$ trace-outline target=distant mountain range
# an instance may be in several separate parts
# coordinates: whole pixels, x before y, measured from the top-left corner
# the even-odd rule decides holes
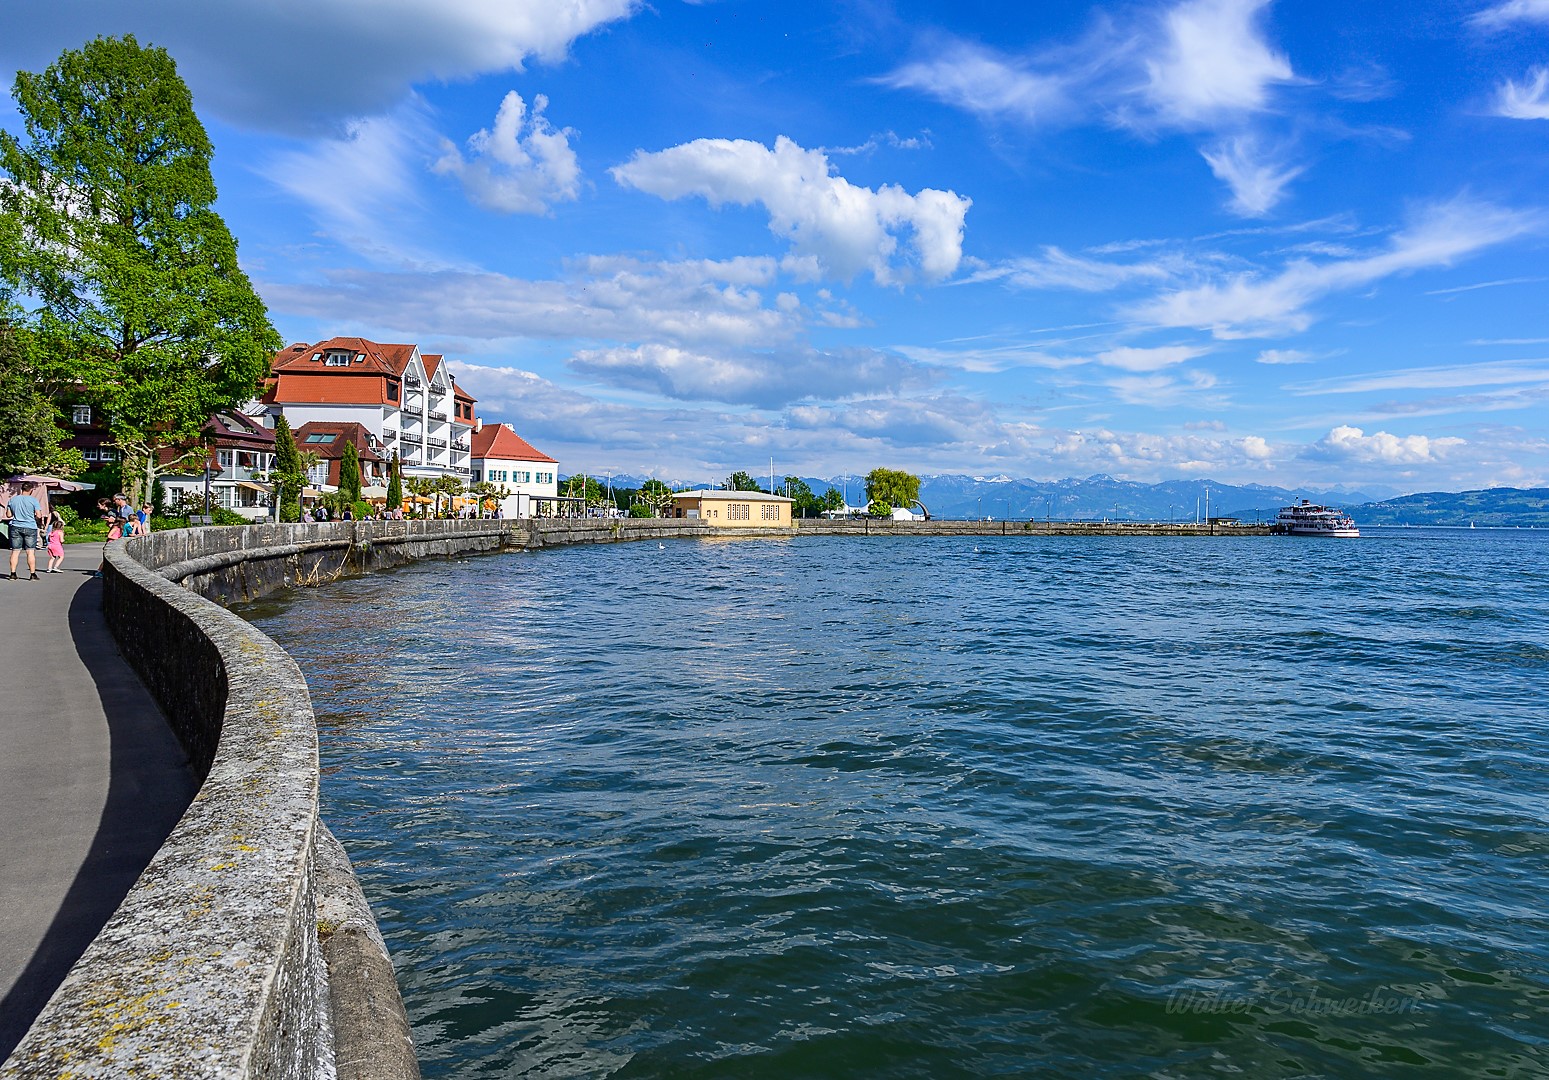
[[[1253,521],[1272,519],[1279,508],[1304,498],[1346,510],[1361,525],[1455,525],[1549,527],[1549,489],[1496,488],[1458,493],[1438,492],[1402,495],[1390,489],[1289,489],[1259,485],[1227,485],[1206,478],[1145,484],[1098,475],[1047,482],[1001,476],[938,475],[921,477],[921,500],[938,519],[1010,519],[1190,521],[1205,517],[1208,488],[1208,515]],[[864,482],[861,476],[802,479],[820,496],[830,485],[844,492],[852,505],[864,501]],[[615,476],[610,479],[615,488],[639,487],[645,478]],[[720,481],[666,480],[675,487],[716,485]]]

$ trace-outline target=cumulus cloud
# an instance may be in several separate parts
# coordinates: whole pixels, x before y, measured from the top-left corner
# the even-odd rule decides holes
[[[397,105],[411,86],[429,80],[449,81],[520,69],[532,58],[550,62],[561,60],[576,39],[636,12],[639,0],[443,0],[431,5],[418,0],[225,0],[160,0],[153,4],[125,4],[117,0],[53,0],[46,4],[10,5],[0,51],[14,68],[49,63],[63,48],[79,48],[83,26],[105,34],[131,33],[170,49],[201,107],[235,123],[293,132],[335,128],[351,118],[379,114]]]
[[[1222,280],[1167,293],[1131,308],[1130,314],[1139,321],[1160,326],[1208,329],[1218,338],[1252,337],[1306,329],[1314,319],[1306,309],[1316,301],[1335,292],[1368,286],[1387,277],[1432,267],[1447,266],[1478,251],[1526,233],[1537,226],[1538,219],[1528,214],[1459,198],[1424,210],[1409,228],[1393,236],[1386,250],[1353,258],[1316,263],[1298,258],[1275,276],[1265,277],[1250,273],[1236,273]]]
[[[1217,178],[1226,183],[1233,193],[1231,209],[1241,217],[1262,217],[1268,214],[1281,199],[1287,184],[1304,171],[1302,167],[1284,164],[1273,154],[1266,154],[1260,146],[1258,140],[1250,136],[1238,136],[1201,151]]]
[[[578,198],[580,170],[569,142],[570,129],[554,129],[543,114],[549,100],[543,95],[535,95],[530,113],[522,96],[513,90],[503,98],[492,129],[481,129],[468,139],[469,158],[450,142],[443,140],[443,154],[433,167],[435,172],[458,178],[472,202],[499,213],[542,214],[554,203]]]
[[[618,183],[668,199],[701,196],[713,206],[761,204],[769,213],[771,232],[789,241],[797,257],[814,259],[824,273],[847,281],[865,269],[881,284],[907,279],[915,267],[924,278],[938,280],[954,272],[960,260],[965,215],[972,201],[951,192],[925,188],[912,196],[896,185],[886,185],[877,190],[856,186],[834,173],[823,152],[804,149],[782,135],[772,148],[747,140],[701,139],[657,152],[637,151],[629,161],[611,170]],[[913,255],[900,260],[900,236]]]
[[[1520,84],[1510,80],[1503,83],[1498,91],[1495,108],[1496,114],[1507,118],[1533,120],[1549,120],[1549,68],[1540,67],[1532,70],[1527,81]]]
[[[1159,52],[1146,63],[1149,80],[1146,92],[1162,116],[1182,126],[1208,125],[1235,114],[1259,111],[1266,106],[1269,86],[1294,78],[1290,62],[1266,43],[1259,30],[1259,14],[1269,0],[1189,0],[1171,9],[1164,18],[1165,31]]]
[[[969,42],[951,41],[936,55],[907,65],[878,80],[881,84],[900,89],[913,89],[984,118],[1009,117],[1028,124],[1042,123],[1069,109],[1065,78],[1033,71],[1024,64]]]
[[[1382,431],[1367,435],[1360,428],[1342,425],[1332,428],[1329,433],[1307,448],[1305,456],[1317,459],[1347,460],[1362,463],[1392,465],[1409,465],[1430,463],[1446,457],[1451,451],[1466,445],[1466,440],[1456,437],[1433,438],[1423,435],[1396,436]]]
[[[772,408],[803,400],[832,400],[897,391],[910,382],[923,382],[918,366],[898,356],[876,350],[858,349],[832,353],[805,347],[770,353],[708,353],[659,344],[580,351],[566,362],[570,369],[620,387],[687,401],[715,401]]]

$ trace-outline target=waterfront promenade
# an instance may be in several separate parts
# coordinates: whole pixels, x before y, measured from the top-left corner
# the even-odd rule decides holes
[[[100,559],[101,544],[68,546],[63,572],[28,581],[24,559],[19,565],[18,581],[0,580],[4,632],[0,636],[0,744],[0,1061],[10,1053],[63,977],[105,923],[178,820],[197,789],[183,751],[138,678],[120,658],[101,611],[102,581],[91,576]]]

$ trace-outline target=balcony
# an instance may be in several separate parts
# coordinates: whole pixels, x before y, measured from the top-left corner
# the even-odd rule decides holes
[[[432,411],[428,413],[429,419],[439,422],[445,422],[449,419],[446,413],[438,411]]]
[[[446,440],[432,437],[425,440],[428,445],[440,449],[445,449],[449,446]]]
[[[424,440],[423,436],[417,433],[407,432],[403,432],[401,438],[404,443],[422,444]]]

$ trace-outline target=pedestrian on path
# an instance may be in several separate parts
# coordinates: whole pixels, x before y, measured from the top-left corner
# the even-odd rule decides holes
[[[37,518],[40,508],[39,501],[30,494],[12,495],[7,504],[7,515],[9,519],[9,537],[11,548],[9,564],[11,580],[16,580],[19,555],[25,548],[30,580],[38,580],[36,569],[36,547],[39,526]]]
[[[47,545],[48,561],[46,573],[58,573],[62,572],[60,568],[64,559],[64,522],[61,514],[55,512],[50,517]]]

